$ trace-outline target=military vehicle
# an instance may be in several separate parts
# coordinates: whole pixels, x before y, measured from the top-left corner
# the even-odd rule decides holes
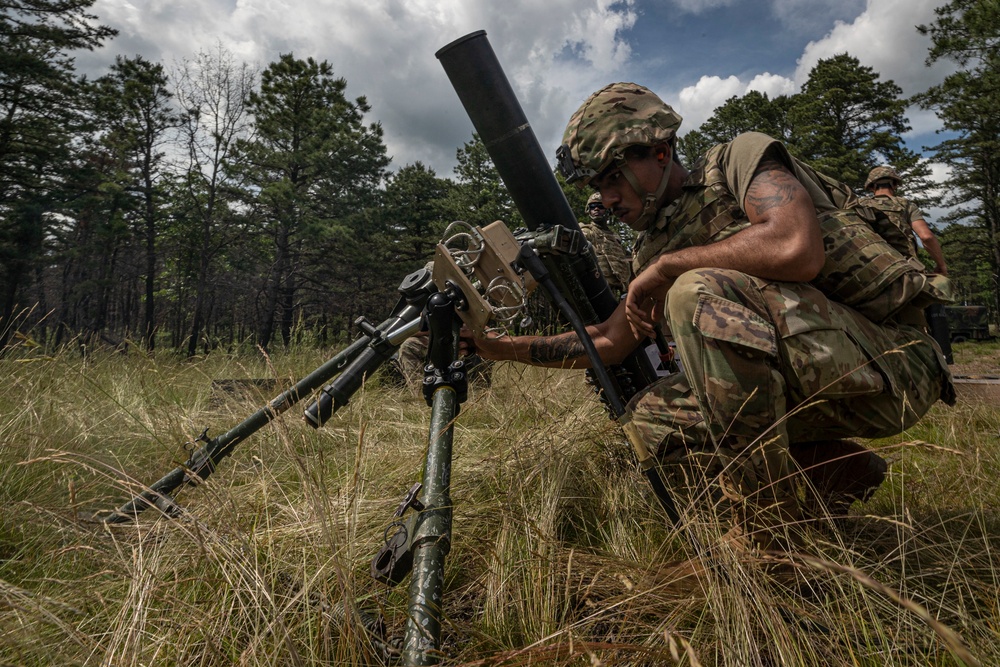
[[[945,310],[951,335],[951,341],[955,343],[964,342],[968,340],[990,340],[994,338],[990,333],[988,321],[988,310],[986,306],[971,305],[967,306],[946,306]]]

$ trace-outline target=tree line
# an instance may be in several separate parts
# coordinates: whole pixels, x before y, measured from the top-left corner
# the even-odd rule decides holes
[[[461,219],[478,226],[500,218],[516,228],[521,220],[478,137],[457,148],[454,178],[441,177],[419,161],[391,171],[381,128],[364,96],[348,100],[345,81],[329,63],[285,53],[258,72],[220,47],[197,55],[171,70],[140,57],[118,58],[103,76],[91,81],[75,72],[72,52],[99,47],[115,34],[87,13],[94,0],[0,0],[0,350],[17,335],[46,346],[107,344],[173,348],[191,356],[218,347],[290,345],[302,341],[329,345],[346,337],[357,315],[383,316],[392,307],[401,278],[427,261],[448,222]],[[888,161],[905,176],[907,194],[921,203],[954,206],[940,237],[963,299],[1000,305],[997,186],[1000,169],[994,148],[1000,137],[989,100],[1000,99],[995,73],[997,21],[990,3],[958,0],[939,10],[936,23],[918,28],[935,43],[927,59],[953,58],[961,71],[913,100],[847,53],[819,62],[799,94],[772,98],[755,92],[725,102],[705,124],[680,138],[678,148],[687,159],[746,130],[764,131],[786,142],[792,153],[860,190],[869,168]],[[953,169],[945,196],[932,198],[928,159],[906,148],[902,135],[909,129],[904,110],[914,101],[937,112],[951,136],[930,153]],[[567,188],[572,207],[582,213],[586,193]]]

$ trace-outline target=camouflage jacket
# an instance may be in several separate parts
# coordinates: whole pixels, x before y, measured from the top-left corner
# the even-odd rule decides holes
[[[632,277],[630,261],[617,234],[609,228],[589,221],[581,223],[581,230],[584,236],[593,247],[599,267],[612,289],[620,294],[625,292]]]
[[[912,225],[914,221],[923,219],[924,215],[916,205],[905,198],[894,196],[881,195],[867,197],[859,201],[857,207],[871,209],[872,214],[866,217],[870,219],[879,233],[885,238],[900,252],[910,257],[917,258],[917,250]]]
[[[748,227],[750,223],[732,184],[733,161],[750,162],[755,166],[767,150],[777,149],[788,166],[810,194],[817,211],[826,251],[826,264],[812,284],[833,300],[854,308],[878,323],[893,315],[925,291],[931,292],[918,305],[948,301],[928,286],[929,280],[923,273],[923,264],[897,251],[888,241],[878,234],[857,208],[858,201],[848,187],[820,174],[790,156],[779,142],[759,133],[747,133],[709,150],[693,167],[684,185],[681,197],[662,209],[653,225],[638,238],[633,261],[636,276],[661,253],[720,241]],[[743,173],[749,173],[744,164]]]

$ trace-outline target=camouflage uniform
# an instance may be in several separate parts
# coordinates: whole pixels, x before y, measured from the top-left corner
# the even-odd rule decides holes
[[[900,253],[919,262],[914,224],[919,221],[924,222],[924,215],[917,205],[903,197],[885,193],[886,189],[894,193],[901,182],[900,176],[892,167],[882,166],[872,169],[866,180],[865,189],[873,194],[859,201],[857,208],[879,233]],[[925,308],[925,315],[936,341],[941,349],[948,364],[953,363],[951,336],[943,303],[934,303]],[[946,274],[943,257],[940,247],[935,240],[929,251],[939,271]],[[932,274],[929,280],[936,281]]]
[[[917,249],[912,226],[913,221],[924,219],[924,214],[914,203],[903,197],[884,195],[872,196],[861,199],[858,205],[883,212],[884,216],[876,216],[881,220],[885,220],[878,228],[879,233],[887,239],[896,249],[910,257],[917,258]]]
[[[684,371],[652,384],[630,401],[628,413],[644,445],[658,455],[671,487],[689,497],[703,498],[707,481],[710,495],[747,530],[788,545],[795,540],[773,531],[798,519],[797,494],[789,445],[846,436],[879,437],[893,435],[912,425],[939,399],[953,400],[953,390],[945,362],[925,329],[919,308],[912,304],[928,287],[916,268],[858,220],[851,191],[794,161],[777,141],[754,132],[712,149],[692,169],[679,199],[660,209],[637,242],[632,268],[637,276],[663,252],[720,241],[750,225],[741,204],[757,166],[767,150],[777,151],[813,198],[824,234],[828,263],[813,284],[770,281],[731,270],[704,267],[678,276],[667,296],[665,319],[675,339]],[[616,122],[622,122],[623,143],[652,145],[633,125],[658,115],[661,127],[670,109],[649,91],[634,84],[614,84],[591,97],[571,120],[565,139],[576,162],[586,163],[587,151],[608,152]],[[622,107],[628,112],[624,121],[613,110]],[[587,108],[607,103],[610,109]]]
[[[422,386],[429,340],[428,336],[412,336],[404,341],[400,346],[397,353],[396,361],[398,368],[408,387],[415,388]]]
[[[400,346],[395,357],[394,362],[399,372],[402,376],[408,388],[416,390],[423,386],[424,370],[427,360],[430,339],[429,335],[414,335],[404,341]],[[472,354],[464,357],[469,380],[478,382],[485,386],[490,386],[492,379],[492,362],[482,359],[478,354]]]
[[[873,195],[859,201],[859,208],[870,210],[868,218],[873,220],[873,224],[882,236],[889,240],[893,247],[903,254],[917,259],[917,249],[913,229],[914,221],[925,219],[923,213],[915,204],[904,198],[893,195]],[[893,190],[901,183],[901,178],[892,167],[882,166],[871,170],[866,180],[865,190],[874,193],[876,185],[889,184]]]
[[[586,222],[581,224],[581,230],[584,236],[593,247],[600,268],[616,296],[624,294],[631,279],[631,264],[621,244],[621,240],[615,232],[606,226],[593,223]]]
[[[600,270],[617,296],[624,294],[631,279],[631,262],[626,254],[619,237],[608,225],[610,214],[601,206],[602,214],[596,215],[590,214],[589,207],[600,203],[600,196],[596,193],[588,199],[588,218],[581,223],[581,231],[594,250]]]

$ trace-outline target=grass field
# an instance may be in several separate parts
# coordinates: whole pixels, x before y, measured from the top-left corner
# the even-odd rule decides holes
[[[378,652],[344,602],[384,615],[388,640],[398,639],[406,620],[406,585],[388,589],[369,578],[369,565],[406,490],[421,476],[430,413],[420,397],[373,382],[321,430],[310,429],[295,408],[242,444],[207,481],[178,495],[185,513],[171,521],[148,512],[135,524],[109,526],[95,520],[187,458],[185,446],[207,428],[210,437],[226,431],[279,392],[253,383],[218,384],[219,380],[265,379],[283,388],[326,361],[318,352],[265,359],[216,356],[185,362],[166,356],[104,354],[47,356],[24,347],[0,362],[5,379],[0,396],[0,665],[375,665]],[[793,580],[771,577],[773,562],[736,554],[723,568],[708,569],[681,534],[668,528],[633,460],[629,448],[576,373],[500,366],[491,387],[474,386],[456,424],[452,486],[454,533],[446,570],[444,663],[470,665],[1000,665],[1000,405],[970,396],[953,409],[939,404],[914,429],[872,444],[891,462],[889,479],[869,503],[854,508],[839,530],[821,530],[806,556],[792,559]],[[956,347],[956,368],[1000,373],[1000,345],[967,343]]]

